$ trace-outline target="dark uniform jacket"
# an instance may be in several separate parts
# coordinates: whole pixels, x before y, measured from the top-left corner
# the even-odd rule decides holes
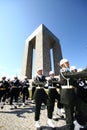
[[[28,80],[24,80],[22,83],[22,93],[28,92],[28,89],[30,85],[29,86],[29,81]]]
[[[0,81],[0,89],[3,90],[7,90],[9,85],[7,81],[2,81],[4,80]]]
[[[87,81],[85,80],[80,79],[78,80],[77,81],[77,93],[76,93],[78,98],[79,98],[84,102],[87,104]]]
[[[87,69],[82,70],[84,71],[78,72],[67,72],[63,75],[67,78],[70,78],[75,79],[76,78],[77,79],[82,78],[83,79],[87,79]]]
[[[85,79],[83,78],[87,78],[87,69],[84,70],[80,72],[74,72],[66,71],[64,72],[60,71],[60,82],[61,86],[65,85],[64,86],[66,85],[67,87],[67,80],[65,79],[69,79],[69,85],[74,86],[76,86],[76,80],[80,78]],[[70,104],[73,103],[71,104],[75,103],[76,99],[75,92],[74,88],[68,89],[70,88],[65,88],[67,89],[61,89],[61,102],[64,104]]]
[[[29,88],[29,81],[28,80],[24,80],[22,83],[23,87],[25,88]]]
[[[33,96],[35,100],[37,100],[41,98],[41,99],[46,98],[47,98],[47,96],[44,89],[42,88],[44,88],[46,83],[46,79],[44,75],[43,74],[40,78],[38,75],[34,78],[34,83],[36,87],[36,89],[34,93],[34,96]],[[42,89],[38,89],[38,87],[40,88]]]
[[[83,81],[81,78],[77,80],[77,89],[76,94],[77,98],[76,111],[76,116],[78,123],[84,126],[86,125],[87,127],[87,81],[83,79]]]
[[[60,88],[60,83],[59,83],[57,78],[51,78],[51,76],[48,80],[48,86],[58,88]]]
[[[45,76],[43,74],[40,78],[38,75],[34,78],[34,83],[36,87],[38,86],[43,87],[44,87],[45,83],[46,85],[46,81],[47,81]]]
[[[70,78],[69,77],[67,78],[64,76],[71,73],[71,72],[68,71],[62,72],[60,73],[60,84],[61,84],[61,91],[60,92],[61,92],[61,103],[63,103],[63,104],[71,104],[72,103],[72,104],[75,104],[75,89],[74,88],[67,88],[68,85],[67,80],[69,80],[69,86],[72,86],[73,87],[75,86],[75,81],[72,78]],[[66,88],[62,88],[62,86],[66,86]],[[66,79],[65,79],[66,78]]]

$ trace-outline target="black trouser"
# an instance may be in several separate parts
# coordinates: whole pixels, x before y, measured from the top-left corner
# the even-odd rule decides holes
[[[11,88],[10,95],[10,105],[12,105],[13,101],[14,98],[16,103],[18,100],[19,93],[19,89],[17,88]]]
[[[33,101],[33,96],[36,89],[37,88],[33,86],[32,89],[32,99]]]
[[[24,103],[26,98],[27,100],[29,97],[29,91],[27,87],[24,87],[22,90],[23,97],[23,101]]]
[[[6,98],[6,90],[0,90],[0,102],[3,101],[1,102],[5,102]]]
[[[35,105],[35,121],[38,121],[40,116],[41,103],[42,104],[43,102],[46,106],[47,105],[47,101],[48,97],[44,89],[36,89],[34,93]]]
[[[86,102],[82,99],[79,97],[77,97],[76,110],[76,117],[77,121],[80,125],[85,126],[87,127],[87,102]]]
[[[48,112],[48,118],[52,119],[53,111],[54,111],[55,99],[59,100],[58,101],[58,108],[61,108],[62,106],[62,104],[60,102],[60,95],[57,91],[56,88],[49,88],[48,93],[48,99],[49,97],[47,106]]]
[[[74,126],[73,121],[74,120],[73,117],[74,109],[74,105],[73,104],[71,105],[67,104],[63,104],[64,108],[65,108],[66,118],[66,130],[74,130]]]
[[[7,89],[6,92],[6,96],[5,94],[7,100],[10,96],[10,89]]]

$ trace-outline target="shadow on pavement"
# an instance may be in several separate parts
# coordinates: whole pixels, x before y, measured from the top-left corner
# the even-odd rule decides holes
[[[43,126],[37,129],[38,130],[65,130],[65,126],[52,128],[47,126]]]
[[[22,108],[18,107],[17,109],[7,110],[2,109],[1,108],[0,113],[2,113],[15,114],[19,117],[25,118],[26,117],[22,115],[25,113],[31,113],[35,112],[35,107],[34,106],[30,107],[32,106],[25,108],[26,107]]]

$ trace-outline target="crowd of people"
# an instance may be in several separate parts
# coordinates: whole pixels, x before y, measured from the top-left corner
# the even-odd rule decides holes
[[[0,82],[0,106],[2,110],[4,107],[5,102],[9,102],[9,104],[11,107],[11,109],[17,108],[18,99],[21,94],[22,96],[22,102],[23,108],[25,106],[27,101],[29,97],[29,89],[28,89],[30,85],[29,86],[29,81],[25,75],[25,77],[23,81],[20,81],[16,75],[14,78],[14,80],[7,79],[7,81],[5,76],[4,76],[3,76]]]
[[[78,130],[82,129],[87,130],[87,68],[83,70],[77,70],[75,66],[71,66],[70,68],[70,64],[68,60],[66,59],[62,59],[60,62],[60,72],[59,77],[57,80],[54,76],[54,72],[50,71],[49,74],[50,77],[49,78],[46,84],[46,79],[42,72],[42,69],[39,68],[37,71],[37,75],[34,79],[34,84],[36,84],[36,90],[34,95],[35,101],[35,115],[36,127],[40,127],[40,114],[41,104],[44,103],[47,105],[47,109],[48,125],[53,128],[55,127],[52,121],[53,114],[55,102],[55,99],[59,100],[58,101],[58,108],[59,112],[62,108],[64,108],[66,119],[66,130]],[[48,90],[48,94],[45,92],[44,87],[46,88],[47,86]],[[58,94],[57,88],[60,90]]]
[[[57,106],[58,112],[57,114],[62,118],[64,118],[62,111],[63,109],[65,113],[66,125],[66,130],[79,130],[84,129],[82,130],[87,130],[87,68],[83,70],[79,70],[74,66],[70,66],[69,60],[65,59],[61,59],[60,62],[60,74],[56,77],[54,72],[52,71],[49,72],[49,76],[47,79],[44,74],[43,76],[43,72],[42,68],[38,68],[37,73],[37,75],[33,78],[32,85],[32,101],[34,101],[35,105],[35,117],[34,119],[36,123],[35,124],[36,128],[40,128],[41,127],[40,122],[40,112],[42,103],[44,103],[47,109],[47,116],[48,120],[47,123],[50,127],[55,128],[55,127],[52,121],[53,117],[54,108],[55,104],[55,101],[57,101]],[[9,102],[11,106],[11,108],[17,108],[17,104],[19,95],[22,94],[22,105],[25,106],[27,101],[29,97],[29,81],[26,76],[23,81],[20,81],[16,75],[16,78],[15,76],[13,81],[7,80],[6,79],[5,75],[0,82],[0,99],[1,109],[3,108],[4,104],[4,103],[8,98],[10,99]]]

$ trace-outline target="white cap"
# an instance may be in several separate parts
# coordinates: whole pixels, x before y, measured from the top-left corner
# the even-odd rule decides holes
[[[70,68],[71,72],[72,70],[76,70],[76,67],[75,66],[71,66]]]
[[[14,79],[18,79],[18,77],[16,76],[14,76]]]
[[[50,70],[49,75],[54,74],[54,73],[55,72],[51,71]]]
[[[79,72],[83,71],[82,70],[82,68],[80,68],[76,71]]]
[[[24,79],[27,79],[27,76],[24,76]]]
[[[38,68],[37,71],[37,72],[41,70],[42,70],[42,68]]]
[[[60,62],[60,66],[69,61],[66,59],[61,59]]]

